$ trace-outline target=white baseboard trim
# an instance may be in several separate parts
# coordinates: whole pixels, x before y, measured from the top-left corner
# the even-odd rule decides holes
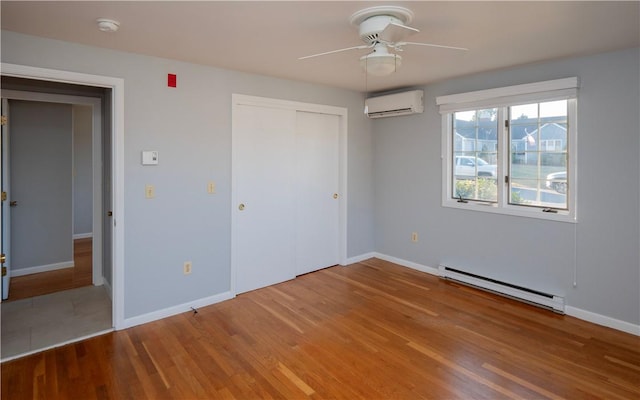
[[[11,276],[14,277],[33,274],[61,269],[70,268],[75,266],[74,261],[67,261],[63,262],[45,265],[40,266],[36,266],[18,269],[11,269]]]
[[[165,318],[178,314],[189,311],[193,308],[198,308],[203,307],[231,299],[235,297],[229,290],[220,294],[185,303],[160,310],[134,317],[124,319],[122,328],[117,329],[124,329],[143,324]]]
[[[640,336],[640,325],[638,325],[616,319],[599,314],[573,307],[569,306],[565,306],[565,314],[585,321],[604,326],[638,336]]]
[[[565,314],[582,320],[614,329],[638,336],[640,336],[640,325],[638,325],[616,319],[599,314],[577,308],[566,305],[564,308]],[[409,261],[379,253],[372,253],[374,254],[363,259],[374,257],[420,271],[438,276],[440,275],[438,268],[426,266]]]
[[[109,298],[113,301],[112,292],[112,288],[108,281],[107,280],[103,278],[102,280],[102,284],[104,287],[106,291]]]
[[[139,316],[125,319],[122,328],[118,329],[124,329],[143,324],[168,317],[191,310],[191,308],[198,308],[203,307],[231,299],[235,297],[229,290],[220,294],[185,303]],[[565,306],[565,314],[571,316],[596,324],[608,327],[638,336],[640,336],[640,326],[570,306]],[[355,256],[347,259],[347,265],[357,263],[372,258],[377,258],[403,266],[434,275],[439,276],[439,269],[410,261],[375,252]],[[104,279],[104,285],[111,298],[111,287]]]
[[[406,260],[387,255],[379,253],[374,253],[374,257],[397,264],[403,266],[434,275],[439,276],[439,272],[438,268],[427,266]]]
[[[369,252],[371,253],[367,253],[357,256],[351,257],[346,260],[346,265],[348,265],[360,262],[377,256],[375,252]]]
[[[73,240],[81,239],[92,238],[92,232],[87,232],[89,233],[85,233],[73,234]]]
[[[92,284],[95,286],[100,286],[104,284],[104,278],[101,276],[93,281]]]

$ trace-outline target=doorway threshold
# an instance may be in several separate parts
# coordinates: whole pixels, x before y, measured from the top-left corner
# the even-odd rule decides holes
[[[69,290],[31,298],[0,303],[0,311],[2,323],[1,330],[1,338],[0,363],[16,358],[68,344],[113,331],[112,320],[111,300],[103,286],[87,286]]]

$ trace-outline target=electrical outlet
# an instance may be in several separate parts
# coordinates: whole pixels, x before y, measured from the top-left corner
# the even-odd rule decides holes
[[[416,232],[412,232],[411,237],[411,241],[414,242],[418,242],[418,233]]]
[[[186,275],[191,274],[192,270],[192,262],[190,261],[185,261],[183,265],[183,274]]]
[[[207,187],[207,192],[210,194],[214,194],[215,192],[215,182],[211,181],[209,181]]]
[[[147,199],[151,199],[155,197],[155,189],[154,185],[148,185],[150,184],[146,185],[145,186],[145,196]]]

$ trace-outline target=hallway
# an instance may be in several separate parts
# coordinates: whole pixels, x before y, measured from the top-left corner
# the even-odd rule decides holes
[[[56,292],[91,285],[92,283],[92,238],[74,240],[74,267],[28,275],[19,276],[11,278],[9,297],[7,301],[11,301],[33,297]]]

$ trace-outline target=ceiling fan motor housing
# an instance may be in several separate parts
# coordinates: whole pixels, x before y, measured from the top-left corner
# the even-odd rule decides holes
[[[378,42],[379,35],[391,22],[400,25],[406,25],[412,21],[414,15],[412,11],[404,7],[390,6],[377,6],[367,8],[359,11],[353,14],[350,19],[350,23],[359,27],[359,35],[362,41],[369,45]]]
[[[380,33],[386,28],[388,24],[393,23],[403,25],[403,22],[399,19],[392,16],[386,15],[377,16],[371,17],[361,23],[359,27],[359,33],[361,40],[368,44],[372,44],[378,41]]]

